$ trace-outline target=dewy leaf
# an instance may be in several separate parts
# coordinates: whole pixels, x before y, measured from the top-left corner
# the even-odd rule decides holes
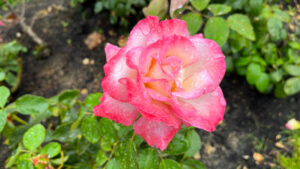
[[[5,105],[9,96],[10,96],[10,92],[9,89],[4,86],[0,86],[0,108],[4,108]]]
[[[0,110],[0,134],[3,129],[6,123],[6,119],[7,115],[5,110]]]
[[[215,16],[219,15],[223,15],[229,13],[231,11],[231,7],[227,5],[221,4],[212,4],[208,6],[208,10],[210,10]]]
[[[34,151],[35,149],[41,145],[44,140],[46,132],[46,131],[43,125],[39,124],[36,125],[32,127],[28,130],[25,133],[23,137],[23,143],[25,147],[29,150]]]
[[[17,164],[17,168],[20,169],[34,169],[33,163],[32,163],[30,154],[24,153],[26,154],[23,154],[18,157]]]
[[[203,23],[203,20],[200,14],[198,13],[190,12],[186,14],[181,17],[182,20],[185,20],[188,28],[189,33],[192,35],[196,34],[199,30],[201,27]]]
[[[40,154],[47,154],[49,158],[52,158],[58,155],[59,154],[60,154],[61,149],[61,145],[59,143],[55,142],[52,142],[44,146],[40,152]]]
[[[93,107],[101,103],[100,102],[99,100],[102,95],[102,93],[95,93],[88,95],[85,100],[85,104],[87,108],[91,111],[93,110]]]
[[[139,153],[138,158],[139,169],[158,169],[159,167],[159,158],[157,152],[154,148],[149,147],[149,148],[144,149]]]
[[[242,35],[250,40],[254,41],[255,39],[255,35],[252,24],[251,23],[248,17],[244,15],[240,14],[234,14],[230,16],[229,16],[227,20],[227,22],[230,28],[235,31]]]
[[[168,11],[168,0],[151,0],[151,1],[148,6],[148,7],[143,10],[145,15],[150,16],[148,15],[153,16],[157,16],[160,18],[158,19],[163,19],[166,15]]]
[[[176,155],[185,153],[188,149],[190,145],[188,140],[182,135],[184,134],[178,133],[176,135],[169,144],[166,150],[164,151],[167,153],[171,155]]]
[[[259,92],[263,93],[267,91],[269,84],[269,78],[268,74],[263,72],[264,73],[261,73],[255,84],[256,87]]]
[[[223,18],[219,17],[211,17],[207,22],[204,29],[204,34],[205,38],[211,39],[215,41],[221,46],[223,46],[227,40],[229,33],[229,28],[226,22]]]
[[[34,114],[41,114],[47,111],[49,106],[49,105],[46,99],[42,97],[38,96],[30,95],[25,95],[17,99],[16,104],[16,108],[19,113],[27,115]]]
[[[122,169],[135,169],[137,168],[136,153],[136,149],[134,146],[133,141],[132,139],[128,139],[124,141],[126,142],[122,142],[116,147],[115,156],[115,157],[117,161],[120,165]]]
[[[94,143],[98,142],[100,138],[100,132],[98,122],[95,116],[91,116],[87,117],[82,121],[81,128],[83,135],[89,142]]]
[[[193,7],[199,11],[201,11],[206,8],[210,1],[211,0],[190,0],[191,3]]]
[[[78,97],[79,91],[77,90],[67,90],[65,91],[60,94],[58,99],[59,103],[60,103],[64,105],[68,105],[66,106],[72,107],[76,102]]]
[[[187,132],[187,136],[186,136],[189,142],[190,142],[190,146],[186,153],[185,154],[186,156],[191,157],[197,153],[199,150],[200,152],[201,144],[202,144],[200,138],[200,137],[197,132],[193,129],[194,130],[191,130]]]
[[[102,166],[108,159],[105,152],[103,150],[99,150],[96,157],[96,162],[97,166]]]
[[[300,78],[298,77],[293,77],[291,78],[290,78],[285,82],[284,87],[284,92],[288,95],[292,95],[297,93],[300,92]]]
[[[104,140],[105,139],[109,144],[112,144],[116,142],[117,140],[117,132],[114,127],[113,122],[112,120],[105,118],[101,118],[99,125],[100,125],[100,134]]]
[[[255,63],[252,63],[248,65],[246,73],[246,78],[247,82],[251,85],[254,85],[259,78],[262,72],[261,69],[260,65],[259,65]]]
[[[114,158],[112,159],[106,164],[105,168],[108,169],[120,169],[120,166]]]
[[[180,164],[175,161],[171,159],[163,159],[162,161],[161,159],[160,168],[161,169],[182,169],[180,165]]]

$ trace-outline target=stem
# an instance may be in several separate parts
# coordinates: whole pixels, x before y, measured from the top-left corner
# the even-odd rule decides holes
[[[62,161],[61,165],[56,169],[62,169],[64,165],[64,154],[62,150],[60,154],[61,154],[61,163]]]
[[[17,116],[18,115],[13,114],[12,117],[12,119],[22,124],[26,125],[28,123]]]

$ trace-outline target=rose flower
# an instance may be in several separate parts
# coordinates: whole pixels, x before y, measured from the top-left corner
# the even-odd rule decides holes
[[[148,16],[146,19],[139,21],[130,33],[126,46],[120,48],[108,43],[105,48],[107,62],[104,67],[105,75],[102,81],[103,95],[100,99],[101,103],[93,108],[95,115],[111,119],[118,123],[128,126],[133,124],[134,132],[144,138],[149,145],[164,150],[172,139],[180,129],[183,124],[187,126],[193,126],[210,132],[215,130],[217,124],[223,119],[226,103],[222,91],[219,86],[225,72],[225,58],[216,42],[203,38],[202,34],[190,36],[185,22],[181,20],[175,19],[167,20],[160,22],[157,17]]]

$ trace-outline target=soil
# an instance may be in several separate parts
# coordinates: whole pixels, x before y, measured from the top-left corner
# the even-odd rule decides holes
[[[84,17],[85,14],[80,13],[78,9],[69,8],[69,0],[55,0],[49,1],[31,0],[26,9],[26,18],[30,21],[35,13],[40,10],[45,9],[54,4],[63,6],[66,10],[50,12],[48,15],[37,20],[33,28],[39,36],[43,39],[51,46],[52,52],[49,56],[37,57],[32,54],[35,47],[34,43],[29,37],[22,33],[21,28],[16,25],[9,25],[4,29],[3,39],[8,42],[16,37],[16,32],[20,32],[23,35],[18,40],[30,50],[22,56],[23,60],[23,73],[20,87],[14,95],[15,98],[27,93],[48,97],[55,95],[66,89],[77,89],[83,91],[87,89],[88,93],[97,92],[102,91],[100,82],[103,77],[103,65],[106,63],[104,49],[105,42],[110,42],[116,45],[119,34],[115,36],[110,36],[108,32],[111,31],[120,32],[119,28],[109,25],[105,14],[94,17]],[[272,165],[276,165],[276,152],[283,151],[276,147],[275,148],[276,138],[284,129],[284,125],[290,116],[300,119],[300,94],[283,99],[277,99],[272,95],[263,95],[258,92],[247,84],[244,78],[231,74],[227,74],[221,85],[228,105],[223,122],[217,128],[215,132],[209,133],[199,130],[203,145],[200,154],[200,160],[205,163],[208,169],[241,169],[245,166],[250,169],[271,168]],[[84,41],[90,33],[99,28],[103,30],[106,40],[93,50],[89,50],[84,43]],[[4,167],[4,163],[9,154],[6,145],[0,144],[0,168]],[[253,158],[254,151],[260,153],[266,158],[261,164],[257,164]],[[93,60],[94,64],[83,65],[83,59]],[[62,22],[68,23],[68,27],[63,26]]]

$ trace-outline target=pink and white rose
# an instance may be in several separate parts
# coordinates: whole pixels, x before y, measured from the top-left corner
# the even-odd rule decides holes
[[[157,17],[149,16],[143,20],[139,21],[130,33],[126,46],[120,48],[108,43],[105,48],[107,62],[104,67],[105,75],[102,81],[103,93],[100,104],[94,107],[94,111],[95,115],[111,119],[126,126],[133,125],[135,133],[143,137],[149,145],[164,150],[172,139],[180,129],[183,124],[187,126],[193,126],[210,132],[215,130],[217,124],[223,119],[226,103],[221,89],[219,85],[225,73],[225,65],[224,56],[220,48],[215,41],[203,38],[202,34],[190,36],[185,22],[181,20],[175,19],[167,20],[160,22]]]

